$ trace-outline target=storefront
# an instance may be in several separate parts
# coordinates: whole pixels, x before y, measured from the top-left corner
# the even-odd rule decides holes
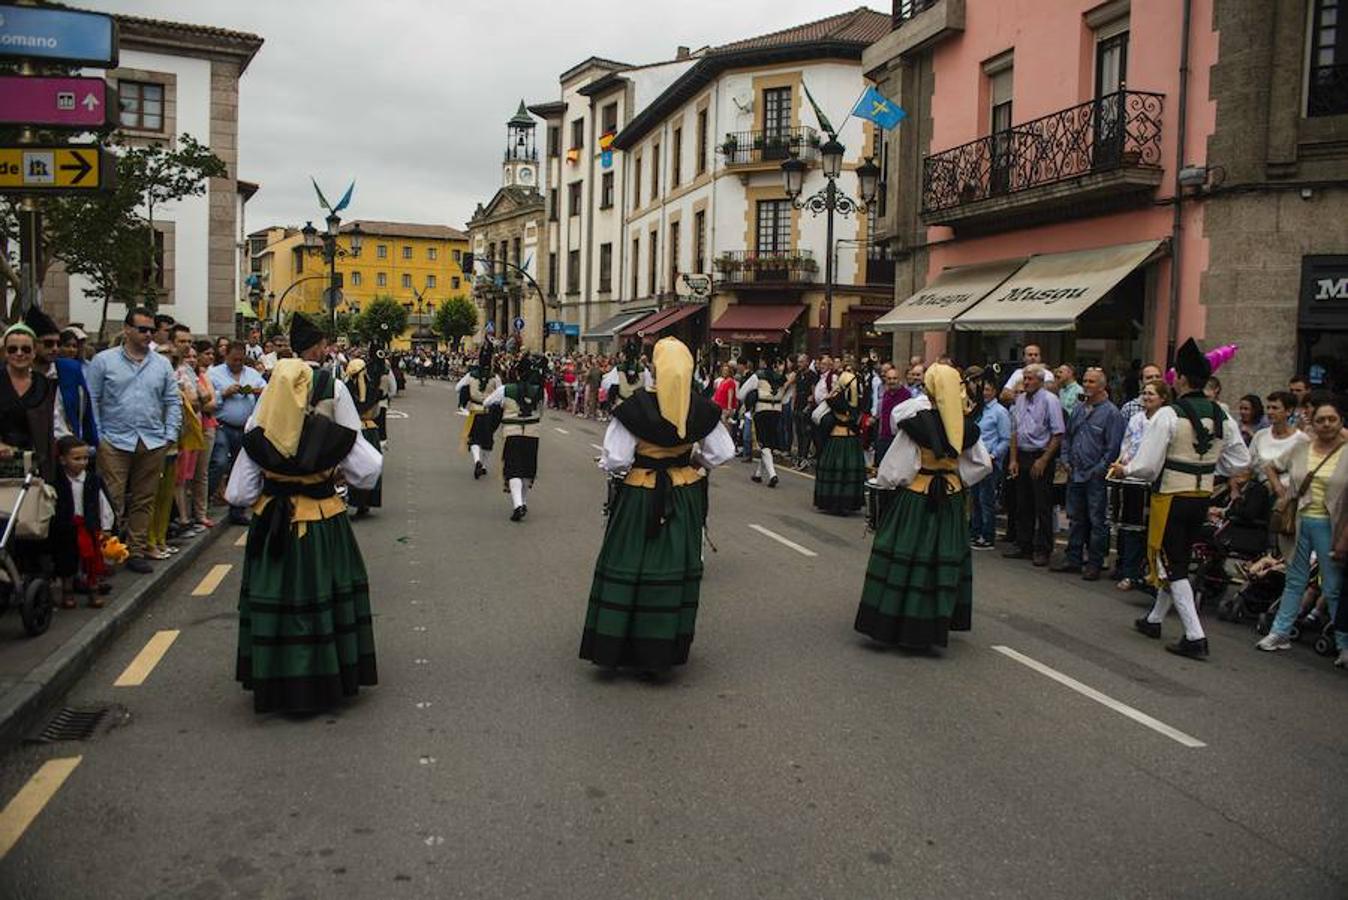
[[[775,304],[735,304],[728,307],[711,325],[711,336],[717,347],[717,359],[724,362],[742,356],[756,364],[766,357],[781,358],[800,351],[804,348],[805,336],[798,323],[809,308],[802,304],[781,305]]]
[[[1307,375],[1312,386],[1337,392],[1348,390],[1348,255],[1303,257],[1298,322],[1298,371]]]
[[[602,352],[614,352],[617,348],[616,340],[621,332],[633,324],[645,319],[654,311],[648,307],[642,309],[625,311],[606,319],[579,335],[581,340],[597,344]],[[571,343],[569,339],[566,346],[571,350]],[[580,327],[575,326],[578,333]]]
[[[618,334],[621,345],[633,339],[648,347],[663,337],[672,336],[684,342],[694,353],[705,343],[708,306],[700,303],[680,303],[651,313],[625,326]]]

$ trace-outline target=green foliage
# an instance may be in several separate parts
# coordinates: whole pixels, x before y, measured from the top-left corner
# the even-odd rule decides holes
[[[462,339],[475,333],[478,327],[478,316],[476,306],[470,298],[460,296],[444,301],[435,311],[432,326],[434,331],[441,336],[457,351]]]
[[[357,319],[357,327],[365,341],[381,344],[386,344],[403,333],[407,326],[409,311],[401,304],[389,296],[378,296],[361,313]]]

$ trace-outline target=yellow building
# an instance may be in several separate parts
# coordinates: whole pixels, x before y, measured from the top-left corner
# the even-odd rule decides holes
[[[467,235],[450,226],[365,220],[343,223],[337,243],[342,252],[335,267],[342,278],[343,299],[338,311],[357,313],[377,298],[388,297],[410,309],[409,330],[393,342],[395,347],[407,347],[420,329],[430,327],[435,308],[451,297],[472,295],[469,281],[459,266],[469,247]],[[327,286],[327,265],[319,251],[305,251],[301,229],[290,227],[273,227],[250,234],[253,271],[260,279],[259,317],[265,320],[277,320],[294,311],[326,315],[322,294]],[[351,253],[351,231],[358,225],[362,234],[360,254]]]

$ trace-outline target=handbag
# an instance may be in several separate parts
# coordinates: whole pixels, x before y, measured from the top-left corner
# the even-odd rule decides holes
[[[15,538],[29,540],[45,540],[48,535],[51,521],[55,516],[57,498],[55,488],[39,478],[35,477],[25,497],[17,517],[13,534]],[[9,516],[13,511],[24,485],[24,478],[0,478],[0,515]],[[31,471],[32,453],[27,451],[24,455],[24,471]]]
[[[1305,476],[1295,494],[1285,494],[1277,500],[1273,507],[1269,520],[1270,530],[1275,534],[1291,536],[1296,533],[1297,508],[1301,498],[1308,490],[1316,474],[1343,446],[1345,442],[1341,441],[1322,458],[1319,464]]]

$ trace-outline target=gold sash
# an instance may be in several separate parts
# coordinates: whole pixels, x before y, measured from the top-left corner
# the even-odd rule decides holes
[[[646,456],[655,459],[665,459],[677,457],[689,452],[693,446],[690,442],[669,447],[665,447],[637,439],[636,456]],[[704,477],[705,473],[695,466],[690,465],[671,468],[667,470],[671,483],[677,487],[695,483]],[[624,480],[624,485],[654,490],[656,484],[656,474],[654,470],[642,468],[634,465]]]

